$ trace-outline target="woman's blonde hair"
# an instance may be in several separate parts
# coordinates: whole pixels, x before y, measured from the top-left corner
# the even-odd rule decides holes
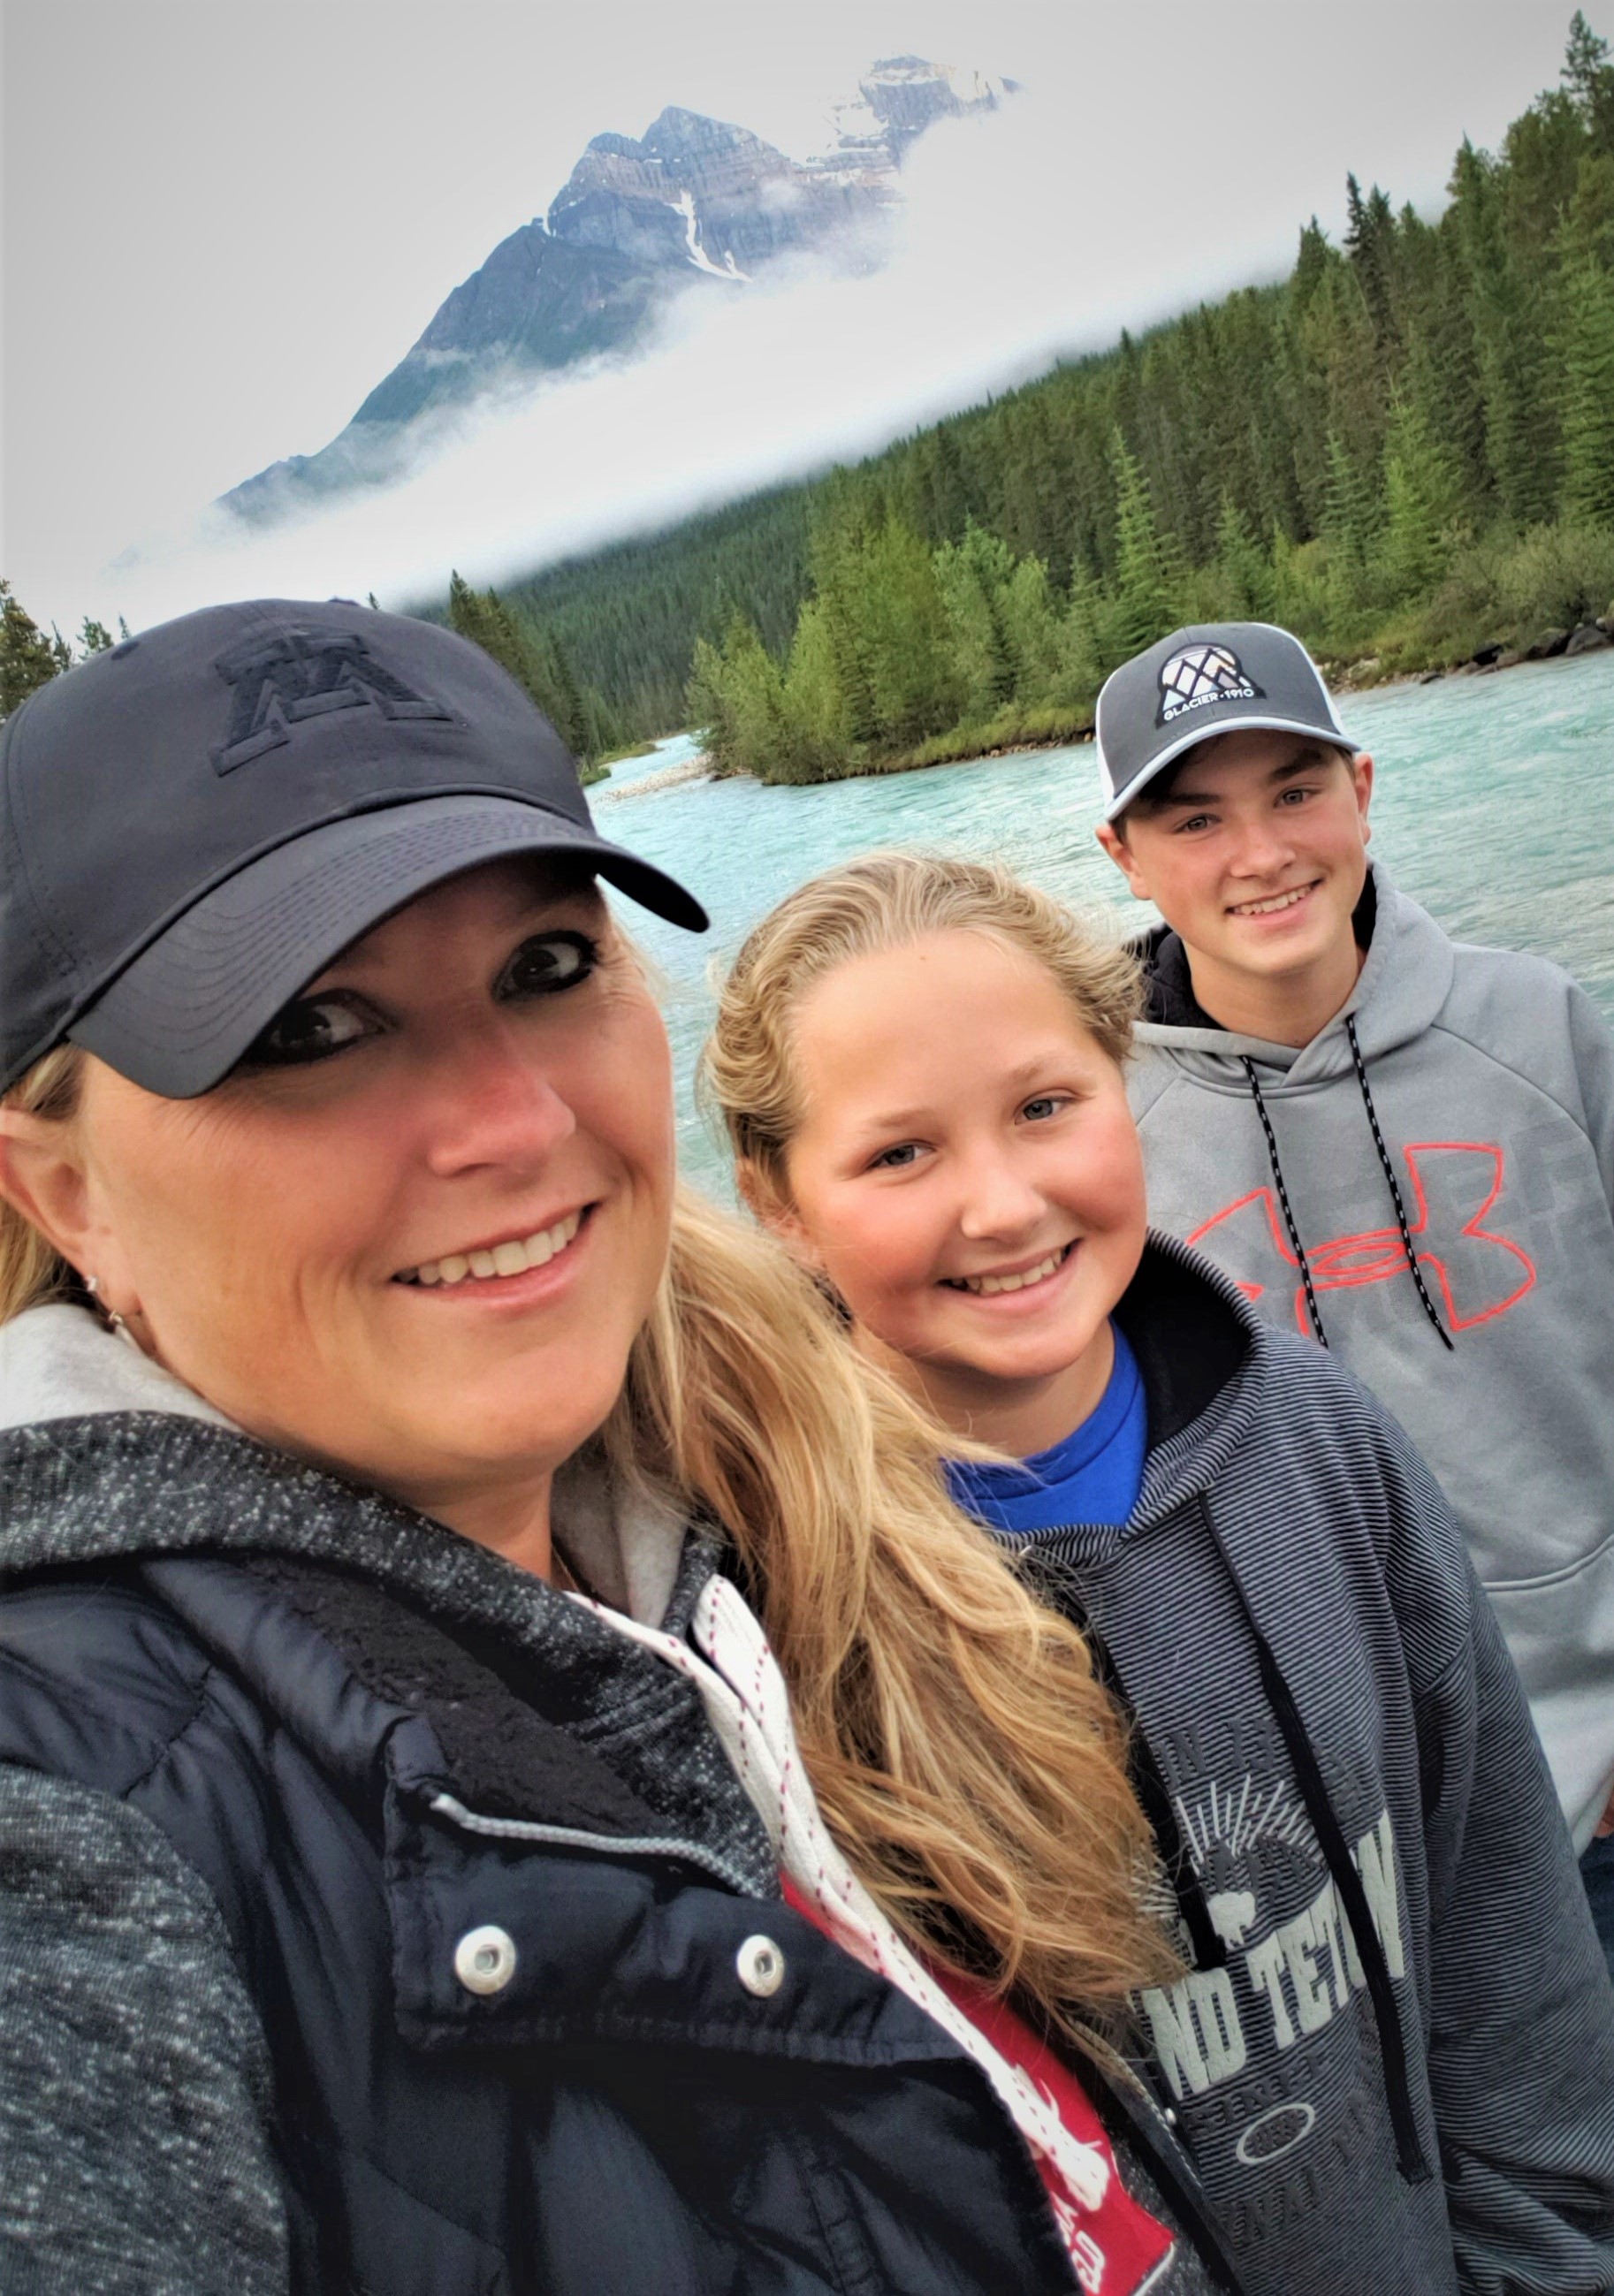
[[[729,1534],[788,1684],[802,1752],[824,1815],[845,1853],[899,1930],[930,1956],[1025,1994],[1083,2046],[1115,2033],[1132,1988],[1175,1973],[1176,1961],[1143,1900],[1156,1869],[1152,1840],[1127,1776],[1123,1728],[1078,1631],[1008,1570],[989,1537],[946,1497],[937,1424],[849,1346],[832,1308],[779,1245],[681,1190],[668,1273],[603,1440],[614,1468],[665,1480]]]
[[[1078,1633],[1006,1571],[987,1536],[954,1510],[944,1494],[937,1430],[885,1375],[860,1362],[810,1283],[770,1240],[680,1189],[668,1265],[651,1317],[634,1346],[623,1393],[599,1440],[615,1472],[656,1479],[728,1536],[791,1690],[797,1732],[826,1820],[863,1879],[902,1931],[931,1956],[1026,1994],[1081,2046],[1102,2047],[1124,2018],[1127,1993],[1176,1965],[1142,1898],[1154,1864],[1151,1840],[1125,1774],[1123,1732]],[[12,1207],[0,1203],[0,1320],[75,1289],[75,1275]],[[80,1054],[52,1053],[8,1096],[8,1104],[65,1120],[74,1112]]]
[[[802,1000],[816,983],[846,963],[944,931],[970,931],[1030,957],[1048,972],[1082,1025],[1118,1065],[1127,1058],[1143,995],[1138,967],[1118,943],[1000,863],[915,851],[885,850],[862,856],[814,877],[779,904],[747,937],[720,991],[717,1021],[701,1058],[701,1098],[719,1113],[747,1191],[761,1204],[789,1203],[786,1160],[803,1111],[793,1024]]]

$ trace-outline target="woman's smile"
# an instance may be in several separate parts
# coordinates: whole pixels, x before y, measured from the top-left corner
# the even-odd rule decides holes
[[[537,1226],[527,1234],[515,1233],[480,1245],[470,1245],[399,1272],[391,1281],[408,1287],[436,1291],[439,1297],[454,1294],[508,1298],[514,1280],[548,1269],[561,1277],[578,1258],[572,1248],[598,1206],[589,1203]]]

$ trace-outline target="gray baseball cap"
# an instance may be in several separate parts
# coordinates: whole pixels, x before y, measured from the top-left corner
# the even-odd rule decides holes
[[[1111,673],[1098,696],[1095,733],[1105,800],[1104,821],[1112,822],[1170,765],[1198,743],[1234,728],[1292,732],[1355,752],[1358,748],[1340,725],[1322,677],[1303,644],[1290,633],[1266,622],[1239,622],[1187,627],[1164,638]]]
[[[596,833],[570,754],[525,692],[481,648],[439,627],[342,603],[263,601],[204,609],[126,641],[40,689],[8,718],[0,735],[0,1092],[63,1039],[80,1044],[144,1088],[174,1099],[198,1096],[222,1079],[277,1011],[353,940],[426,888],[487,860],[523,854],[566,857],[676,924],[703,931],[707,914],[675,879]]]

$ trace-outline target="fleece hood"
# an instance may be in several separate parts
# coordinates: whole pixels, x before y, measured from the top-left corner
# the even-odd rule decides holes
[[[625,1620],[675,1638],[685,1634],[718,1560],[714,1543],[660,1494],[615,1495],[586,1464],[557,1480],[553,1508],[557,1538],[613,1609],[578,1603],[526,1570],[373,1490],[356,1488],[257,1441],[77,1305],[43,1305],[0,1329],[0,1579],[74,1565],[130,1567],[148,1576],[239,1562],[258,1577],[337,1573],[364,1599],[393,1601],[480,1646],[503,1648],[550,1720],[581,1743],[607,1744],[624,1777],[698,1858],[737,1885],[772,1893],[775,1867],[749,1796],[711,1734],[697,1687],[624,1631]]]
[[[60,1455],[62,1423],[76,1423],[75,1455],[86,1488],[99,1480],[108,1457],[150,1454],[176,1463],[190,1454],[233,1462],[261,1483],[294,1489],[304,1484],[341,1493],[363,1512],[390,1516],[420,1536],[388,1540],[385,1550],[408,1578],[408,1560],[422,1542],[437,1554],[464,1549],[505,1573],[512,1569],[439,1526],[370,1494],[356,1493],[259,1444],[122,1334],[115,1336],[79,1306],[53,1304],[36,1308],[0,1327],[0,1470],[29,1487],[38,1453]],[[685,1540],[685,1521],[678,1509],[646,1489],[627,1500],[608,1492],[601,1472],[583,1462],[557,1479],[554,1505],[558,1536],[591,1585],[640,1624],[660,1625],[671,1598]],[[102,1549],[94,1516],[80,1513],[53,1520],[46,1509],[24,1520],[10,1511],[0,1539],[0,1568],[10,1570],[129,1552],[109,1524]],[[188,1543],[182,1530],[154,1515],[147,1534],[152,1551],[178,1552]],[[242,1543],[278,1545],[286,1527],[275,1511],[258,1520]],[[227,1529],[209,1517],[203,1537],[214,1546],[234,1545]],[[294,1537],[295,1552],[318,1551],[317,1510],[307,1532]],[[516,1570],[522,1587],[540,1583]]]

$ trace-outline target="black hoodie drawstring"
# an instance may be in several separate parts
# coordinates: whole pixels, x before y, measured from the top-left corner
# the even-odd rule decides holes
[[[1356,1073],[1377,1152],[1389,1186],[1405,1262],[1428,1318],[1446,1350],[1454,1351],[1454,1345],[1441,1319],[1421,1273],[1394,1167],[1381,1133],[1352,1015],[1347,1015],[1345,1024]],[[1292,1210],[1282,1169],[1276,1138],[1252,1059],[1240,1056],[1265,1136],[1271,1169],[1290,1245],[1300,1270],[1303,1290],[1315,1337],[1325,1349],[1330,1345],[1323,1324],[1309,1264]]]
[[[1320,1344],[1327,1349],[1329,1343],[1320,1315],[1309,1265],[1290,1205],[1278,1153],[1276,1140],[1252,1059],[1241,1056],[1266,1139],[1272,1173],[1292,1250],[1300,1270],[1304,1292],[1315,1335]]]
[[[1412,1240],[1405,1207],[1391,1160],[1381,1130],[1352,1015],[1347,1015],[1345,1024],[1358,1082],[1376,1148],[1390,1191],[1405,1259],[1429,1319],[1448,1351],[1454,1351],[1454,1343],[1442,1322],[1425,1283]]]
[[[1432,2174],[1420,2135],[1411,2091],[1405,2040],[1388,1963],[1360,1874],[1329,1798],[1320,1765],[1295,1701],[1276,1659],[1257,1621],[1203,1495],[1198,1502],[1208,1532],[1217,1548],[1242,1609],[1255,1644],[1264,1692],[1279,1726],[1309,1820],[1353,1935],[1359,1964],[1365,1978],[1379,2036],[1387,2097],[1401,2176],[1407,2183],[1429,2182]]]

